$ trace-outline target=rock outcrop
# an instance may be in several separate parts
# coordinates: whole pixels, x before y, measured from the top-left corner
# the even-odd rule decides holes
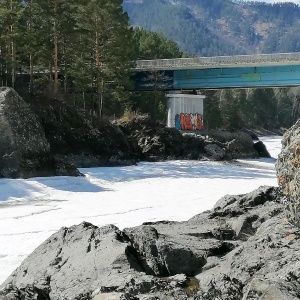
[[[242,131],[237,131],[213,130],[209,131],[208,136],[199,135],[192,133],[182,133],[174,128],[168,128],[152,121],[149,116],[140,116],[128,122],[121,122],[120,128],[128,139],[134,152],[139,156],[140,160],[149,160],[153,161],[171,159],[206,159],[217,160],[245,158],[258,158],[260,155],[266,157],[268,151],[258,152],[255,148],[251,135]],[[262,148],[263,143],[260,143]]]
[[[39,120],[45,133],[46,138],[50,145],[52,157],[57,164],[65,163],[69,165],[73,165],[78,168],[83,167],[111,166],[135,164],[136,156],[132,150],[126,138],[118,126],[114,126],[108,122],[98,122],[90,116],[86,116],[78,111],[75,107],[59,100],[52,100],[41,98],[33,98],[28,100],[31,108]]]
[[[0,288],[0,300],[38,299],[42,300],[81,299],[85,300],[116,299],[146,300],[163,299],[187,300],[192,299],[205,300],[218,299],[222,300],[279,299],[291,300],[300,298],[300,242],[299,229],[288,222],[284,213],[284,206],[281,202],[282,196],[280,190],[274,187],[262,187],[252,193],[236,196],[226,196],[219,200],[213,209],[198,215],[186,222],[173,222],[165,221],[153,223],[146,223],[141,226],[120,230],[112,225],[99,228],[88,223],[61,229],[37,248],[5,282]]]
[[[224,149],[226,153],[224,157],[228,159],[233,159],[254,158],[258,158],[260,155],[256,150],[254,146],[253,139],[250,134],[245,132],[236,130],[232,131],[220,130],[212,130],[208,132],[208,136],[211,144],[215,144],[219,146]]]
[[[52,162],[50,150],[50,146],[45,136],[44,130],[35,114],[31,110],[30,108],[14,90],[9,88],[0,88],[0,177],[13,178],[21,177],[44,176],[54,175],[54,168]]]
[[[133,150],[138,156],[140,160],[147,160],[154,161],[179,158],[182,154],[182,145],[183,139],[182,135],[178,130],[171,128],[167,128],[163,125],[152,121],[150,117],[146,115],[139,116],[129,121],[119,123],[120,128],[127,138],[130,143]],[[200,146],[197,150],[198,154],[197,157],[198,159],[201,152]]]
[[[276,165],[277,175],[279,184],[287,198],[286,205],[286,212],[289,219],[292,223],[300,227],[300,119],[298,122],[285,133],[283,137],[282,144],[282,150],[278,157]]]

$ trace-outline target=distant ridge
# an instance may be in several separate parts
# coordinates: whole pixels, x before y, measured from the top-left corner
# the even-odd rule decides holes
[[[252,1],[226,0],[124,0],[124,10],[128,12],[132,25],[141,27],[148,30],[162,33],[178,44],[181,50],[200,56],[208,56],[265,53],[275,53],[300,52],[300,7],[293,3],[280,3],[270,4]]]

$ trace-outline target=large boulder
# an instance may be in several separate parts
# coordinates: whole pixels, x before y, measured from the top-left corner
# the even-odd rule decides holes
[[[201,159],[205,153],[204,146],[204,139],[194,134],[183,134],[175,128],[166,128],[165,125],[155,122],[147,115],[142,115],[136,117],[129,121],[124,121],[120,123],[120,127],[125,135],[126,135],[132,147],[139,156],[141,160],[147,160],[156,161],[170,159]]]
[[[281,187],[283,192],[287,198],[286,212],[288,217],[290,221],[300,227],[300,120],[298,120],[296,124],[292,127],[284,134],[282,142],[282,148],[281,152],[278,157],[276,165],[277,174],[279,186]]]
[[[235,196],[226,196],[219,200],[213,209],[200,214],[185,222],[174,222],[164,221],[144,224],[138,227],[121,230],[112,225],[99,228],[88,223],[62,229],[54,234],[33,252],[13,273],[0,288],[0,300],[38,299],[43,300],[73,299],[90,300],[123,300],[127,299],[136,300],[172,299],[181,300],[205,300],[218,299],[222,300],[279,299],[293,300],[300,298],[300,248],[299,229],[287,221],[284,214],[284,206],[281,202],[282,195],[279,188],[269,187],[262,187],[251,193]]]
[[[212,144],[216,144],[222,148],[226,151],[226,158],[231,159],[256,158],[260,157],[258,153],[254,147],[253,139],[252,139],[251,135],[245,132],[237,130],[232,131],[220,130],[210,130],[208,133],[209,138],[208,142]]]
[[[204,148],[209,158],[213,160],[219,161],[225,158],[226,154],[226,149],[225,151],[224,147],[220,147],[218,144],[212,143],[208,143]]]
[[[152,121],[150,116],[143,116],[138,116],[129,121],[119,123],[120,127],[130,142],[132,147],[139,156],[141,160],[154,160],[179,159],[193,159],[197,160],[202,159],[219,160],[243,158],[255,158],[259,157],[259,153],[266,157],[266,152],[258,152],[255,148],[251,135],[245,132],[241,131],[210,130],[207,136],[203,136],[195,133],[183,133],[174,128],[167,128],[163,125]],[[264,147],[263,143],[259,142],[262,149]]]
[[[254,148],[257,152],[259,156],[260,157],[267,158],[271,158],[271,156],[267,149],[265,145],[262,141],[258,141],[254,143]]]
[[[23,100],[12,88],[0,88],[0,177],[6,177],[10,178],[38,176],[53,175],[54,171],[50,153],[50,146],[45,136],[43,128],[38,119],[27,104]]]

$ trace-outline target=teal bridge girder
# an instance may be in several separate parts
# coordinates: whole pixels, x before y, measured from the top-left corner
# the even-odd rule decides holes
[[[283,53],[279,54],[242,55],[234,56],[203,57],[189,58],[170,59],[152,60],[138,60],[136,64],[134,79],[135,83],[135,90],[186,90],[209,89],[232,88],[269,87],[274,87],[295,86],[300,85],[300,53]]]

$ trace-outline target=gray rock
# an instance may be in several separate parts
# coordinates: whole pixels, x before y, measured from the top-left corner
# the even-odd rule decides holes
[[[98,300],[106,299],[135,300],[174,299],[178,300],[243,299],[298,299],[300,295],[300,238],[299,229],[288,222],[284,214],[284,205],[281,200],[280,189],[271,187],[262,187],[251,193],[235,196],[226,196],[219,200],[213,209],[198,215],[185,222],[170,222],[166,221],[151,223],[121,231],[112,225],[99,228],[88,223],[61,229],[35,250],[5,282],[0,289],[0,297],[12,300],[31,299],[48,300],[67,299]]]
[[[234,130],[236,131],[216,130],[210,130],[208,133],[209,138],[220,143],[219,146],[224,147],[226,151],[227,156],[233,159],[248,158],[257,158],[258,154],[254,147],[253,140],[250,134],[242,131]]]
[[[97,295],[92,299],[94,300],[120,300],[122,295],[121,293],[116,293],[112,292],[114,293],[105,293]]]
[[[271,158],[271,156],[266,147],[263,143],[262,141],[258,141],[254,143],[254,148],[257,152],[259,156],[260,157]]]
[[[253,141],[250,135],[245,132],[239,131],[233,131],[233,132],[217,130],[210,130],[207,137],[191,133],[182,133],[174,128],[166,128],[161,124],[154,122],[148,116],[140,116],[126,122],[122,122],[120,126],[123,132],[127,137],[133,147],[141,160],[147,160],[156,161],[168,159],[206,159],[219,160],[237,158],[251,158],[258,157],[258,153],[254,148]]]
[[[207,144],[204,148],[204,149],[208,155],[208,156],[210,159],[218,161],[224,159],[226,154],[226,151],[222,148],[216,144],[212,144]]]
[[[169,279],[171,282],[175,282],[176,285],[182,286],[186,284],[187,280],[187,276],[184,274],[179,274],[169,277]]]
[[[295,225],[300,226],[300,120],[298,120],[297,123],[284,134],[282,142],[282,150],[277,159],[276,167],[278,182],[283,192],[287,197],[286,211],[288,219]]]
[[[12,88],[0,88],[0,177],[10,177],[8,178],[54,175],[54,171],[50,151],[50,146],[46,139],[42,126],[27,104],[23,100]]]
[[[127,244],[122,233],[114,226],[109,226],[98,228],[88,223],[84,223],[68,228],[63,228],[47,240],[31,254],[3,285],[6,286],[16,286],[19,291],[21,287],[34,285],[37,290],[46,295],[43,299],[90,299],[91,295],[97,288],[103,292],[115,292],[119,289],[123,289],[127,278],[122,276],[123,271],[128,271],[126,275],[130,277],[130,264],[135,264],[126,258],[126,252]],[[113,275],[120,274],[115,277]]]
[[[144,226],[124,230],[126,235],[128,235],[132,245],[134,252],[144,271],[148,274],[159,276],[171,276],[183,273],[189,276],[192,276],[200,270],[205,263],[205,259],[206,253],[202,249],[198,249],[197,246],[192,244],[194,239],[193,237],[188,237],[181,239],[168,231],[169,235],[159,234],[155,228],[150,226]],[[187,242],[191,242],[188,245]]]
[[[60,162],[62,163],[57,163],[54,165],[55,169],[55,175],[58,176],[72,176],[76,177],[81,176],[85,176],[74,166],[76,165],[64,163]]]
[[[51,153],[56,163],[73,165],[77,168],[81,168],[101,166],[109,166],[113,165],[134,163],[137,156],[131,148],[131,145],[120,129],[118,125],[113,125],[109,122],[101,121],[79,111],[72,105],[68,104],[67,101],[52,100],[36,97],[32,97],[27,100],[32,110],[39,119],[51,148]],[[111,157],[119,156],[119,160],[113,159],[110,161]]]

